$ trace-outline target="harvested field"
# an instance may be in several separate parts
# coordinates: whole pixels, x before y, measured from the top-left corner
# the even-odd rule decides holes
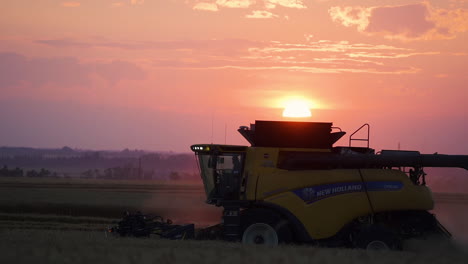
[[[282,246],[275,248],[256,246],[244,246],[240,244],[215,241],[171,241],[154,238],[142,239],[106,237],[103,230],[114,223],[124,210],[141,210],[146,213],[153,213],[172,218],[177,223],[194,223],[199,226],[217,223],[220,219],[220,209],[204,203],[205,196],[202,186],[192,183],[169,184],[162,182],[124,181],[108,181],[49,179],[0,179],[0,263],[83,263],[90,262],[127,263],[293,263],[433,263],[466,263],[468,256],[461,243],[467,241],[468,233],[465,224],[468,220],[466,196],[454,194],[435,194],[436,204],[435,212],[440,220],[456,237],[453,243],[438,241],[411,241],[406,244],[404,252],[367,252],[360,250],[319,248],[310,246]]]
[[[410,251],[400,252],[368,252],[361,250],[321,248],[306,246],[281,246],[277,248],[273,248],[262,246],[245,246],[238,243],[234,243],[211,241],[175,241],[155,239],[117,238],[107,238],[101,233],[95,232],[28,230],[10,230],[1,232],[0,249],[0,263],[136,263],[140,264],[149,263],[245,263],[274,263],[400,263],[465,263],[468,258],[468,254],[449,244],[427,243],[419,248]]]

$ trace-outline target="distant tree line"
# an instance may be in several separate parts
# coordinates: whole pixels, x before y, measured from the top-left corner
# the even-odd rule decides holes
[[[140,168],[136,168],[129,165],[128,166],[109,168],[103,170],[97,169],[89,169],[79,174],[76,178],[89,179],[102,179],[125,180],[173,180],[183,180],[198,179],[200,174],[193,172],[170,171],[167,175],[156,174],[155,170],[148,171],[144,171]],[[45,177],[50,178],[71,178],[68,173],[60,173],[42,168],[38,170],[33,169],[31,170],[24,170],[17,167],[13,169],[9,169],[5,164],[0,170],[0,177],[20,177],[43,178]]]
[[[57,149],[34,148],[22,147],[10,147],[0,146],[0,157],[44,157],[53,158],[60,157],[64,158],[89,156],[93,156],[97,154],[103,157],[114,158],[136,158],[146,154],[152,153],[154,152],[150,152],[141,150],[133,150],[125,149],[121,151],[93,151],[87,150],[73,149],[67,146]]]
[[[56,172],[52,172],[48,170],[43,168],[37,171],[33,169],[33,170],[24,171],[24,170],[17,167],[14,169],[10,169],[5,164],[0,171],[0,177],[55,177],[56,179],[60,175]]]
[[[142,156],[123,156],[127,151],[133,155],[139,152],[132,152],[125,150],[112,157],[108,154],[102,155],[98,152],[87,152],[80,156],[58,156],[36,155],[0,156],[0,164],[5,164],[4,169],[0,174],[0,176],[11,177],[71,177],[105,179],[146,179],[169,180],[177,180],[196,179],[199,177],[195,158],[193,154],[184,153],[180,154],[168,153],[138,153]],[[35,168],[44,168],[39,170]]]
[[[11,167],[26,168],[80,168],[85,170],[90,168],[102,169],[118,167],[124,167],[128,165],[135,167],[141,167],[147,169],[155,169],[155,170],[168,172],[176,170],[185,171],[194,171],[197,167],[195,162],[195,158],[193,154],[169,154],[155,153],[143,155],[139,157],[118,157],[114,158],[104,157],[99,154],[99,152],[94,153],[78,157],[55,157],[53,158],[41,156],[26,156],[4,157],[0,157],[0,164],[5,164]]]
[[[0,170],[0,176],[5,177],[24,177],[23,170],[17,167],[15,169],[11,169],[10,171],[6,165],[1,169]]]
[[[188,172],[172,171],[165,175],[157,174],[154,170],[148,171],[144,171],[138,168],[130,166],[121,167],[109,168],[102,170],[96,169],[92,169],[84,171],[80,176],[80,178],[93,179],[104,179],[127,180],[137,179],[140,180],[154,180],[152,179],[161,180],[182,180],[199,179],[199,174],[194,172],[192,173]]]

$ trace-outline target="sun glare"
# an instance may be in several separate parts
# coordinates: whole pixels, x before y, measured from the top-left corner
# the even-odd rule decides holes
[[[303,99],[291,99],[293,100],[289,100],[285,103],[285,107],[283,113],[283,117],[293,117],[298,118],[307,117],[311,117],[310,105],[308,101]]]

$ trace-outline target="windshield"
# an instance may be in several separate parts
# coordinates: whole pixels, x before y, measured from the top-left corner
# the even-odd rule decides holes
[[[216,169],[218,174],[232,174],[236,175],[240,174],[241,170],[241,156],[237,154],[225,154],[217,156],[217,158]]]
[[[242,169],[243,155],[235,153],[224,153],[220,155],[215,155],[201,154],[197,155],[200,164],[201,176],[203,181],[208,203],[212,203],[214,199],[218,198],[227,199],[233,199],[238,195],[240,184],[240,180]]]
[[[197,155],[199,161],[200,167],[200,172],[203,182],[208,202],[213,198],[214,192],[214,184],[213,165],[212,156],[210,155]]]

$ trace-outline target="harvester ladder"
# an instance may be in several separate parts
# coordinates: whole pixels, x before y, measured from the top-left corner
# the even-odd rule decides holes
[[[240,240],[241,225],[240,220],[240,207],[238,204],[234,203],[235,204],[224,205],[223,215],[224,237],[226,240],[231,241],[236,241]]]
[[[349,140],[349,147],[351,147],[352,141],[366,141],[367,143],[367,148],[369,148],[370,129],[370,125],[366,123],[360,127],[350,135]],[[364,128],[365,126],[367,129],[367,138],[352,138],[354,135],[362,129]]]

